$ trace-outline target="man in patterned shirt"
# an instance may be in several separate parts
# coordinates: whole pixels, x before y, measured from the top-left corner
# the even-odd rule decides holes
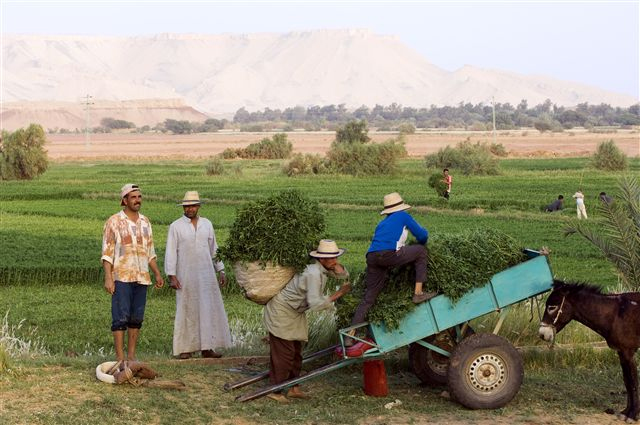
[[[157,264],[150,221],[139,212],[142,202],[142,195],[138,185],[126,184],[121,188],[121,203],[123,210],[109,218],[104,225],[102,255],[101,260],[104,270],[104,288],[112,297],[112,329],[117,360],[124,361],[124,333],[128,330],[127,361],[135,360],[135,348],[144,316],[147,288],[152,284],[149,269],[153,271],[155,278],[155,288],[162,288],[164,282]]]

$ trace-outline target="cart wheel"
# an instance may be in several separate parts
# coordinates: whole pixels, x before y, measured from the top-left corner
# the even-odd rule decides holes
[[[500,336],[492,334],[475,334],[460,342],[450,358],[448,373],[448,380],[451,396],[465,407],[472,409],[491,409],[503,407],[517,394],[522,383],[524,373],[522,358],[513,345]]]
[[[445,356],[416,343],[409,344],[408,360],[411,371],[419,378],[422,383],[430,385],[441,386],[447,384],[447,372],[449,365],[449,357]],[[434,335],[430,336],[424,339],[427,342],[451,353],[457,345],[455,329],[451,328]],[[474,333],[473,329],[468,325],[463,337],[466,337]]]

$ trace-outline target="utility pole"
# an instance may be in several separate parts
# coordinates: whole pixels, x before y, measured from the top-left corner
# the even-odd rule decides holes
[[[95,103],[91,100],[93,97],[87,94],[82,104],[85,105],[85,148],[86,150],[90,150],[90,144],[89,131],[90,133],[89,124],[89,115],[90,105],[92,105]]]
[[[495,99],[492,95],[492,102],[493,120],[493,140],[494,146],[496,143],[496,126],[495,107]]]

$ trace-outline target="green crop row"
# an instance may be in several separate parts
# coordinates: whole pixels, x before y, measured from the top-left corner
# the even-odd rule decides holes
[[[570,196],[580,185],[587,195],[587,208],[594,223],[598,221],[595,196],[602,190],[615,195],[618,173],[604,173],[586,169],[586,159],[511,159],[502,161],[503,175],[487,177],[468,177],[454,174],[454,187],[451,200],[447,202],[426,185],[427,173],[421,160],[403,160],[400,174],[394,177],[359,177],[328,175],[288,178],[281,173],[282,161],[242,161],[243,175],[206,176],[201,161],[132,164],[110,163],[56,163],[38,180],[18,182],[0,181],[0,285],[35,283],[39,284],[92,282],[100,278],[100,255],[102,226],[107,217],[119,210],[118,190],[125,181],[141,184],[145,200],[142,211],[152,220],[160,264],[163,260],[167,226],[181,215],[181,208],[176,204],[186,190],[198,190],[202,197],[209,200],[201,209],[201,214],[213,221],[220,244],[225,241],[237,208],[246,202],[263,198],[277,191],[294,187],[310,198],[319,201],[326,215],[327,237],[335,239],[349,251],[342,261],[353,271],[364,270],[364,256],[374,229],[381,217],[382,195],[397,190],[413,208],[412,213],[432,234],[457,232],[471,228],[494,228],[510,235],[527,247],[538,248],[544,245],[551,247],[553,269],[560,277],[613,285],[617,282],[613,269],[589,244],[577,237],[564,238],[562,230],[576,214]],[[565,193],[567,209],[559,214],[544,214],[539,208],[555,198],[560,193]],[[632,173],[640,170],[640,160],[631,160]]]

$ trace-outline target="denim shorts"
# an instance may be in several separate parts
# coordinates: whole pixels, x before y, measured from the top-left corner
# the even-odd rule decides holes
[[[115,291],[112,297],[112,320],[111,331],[125,330],[128,328],[140,329],[142,325],[146,303],[147,285],[142,285],[135,282],[127,283],[128,282],[115,281]]]

